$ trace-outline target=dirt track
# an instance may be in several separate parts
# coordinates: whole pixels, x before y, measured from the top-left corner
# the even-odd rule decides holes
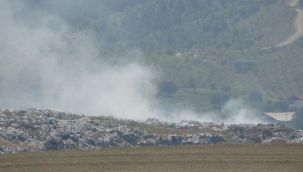
[[[282,47],[288,45],[292,43],[298,39],[303,36],[303,10],[298,8],[296,8],[297,14],[297,16],[294,21],[295,32],[286,39],[286,40],[275,45],[275,47]],[[291,6],[293,6],[293,4],[288,4]]]

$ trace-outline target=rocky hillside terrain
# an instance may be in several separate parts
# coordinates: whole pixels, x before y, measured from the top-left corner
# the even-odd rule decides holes
[[[145,122],[139,122],[128,120],[121,120],[110,117],[97,117],[73,114],[48,110],[29,109],[19,110],[14,110],[2,109],[0,112],[0,153],[30,152],[56,150],[83,149],[95,149],[107,147],[123,147],[146,146],[178,145],[209,144],[215,144],[226,143],[230,144],[245,143],[303,143],[303,131],[288,128],[280,124],[264,124],[252,125],[248,124],[238,125],[231,125],[208,123],[202,123],[195,121],[183,121],[178,123],[164,122],[154,119],[149,119]]]

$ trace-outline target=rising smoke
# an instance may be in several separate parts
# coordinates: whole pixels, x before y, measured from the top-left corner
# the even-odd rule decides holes
[[[30,14],[26,14],[23,12],[30,12],[34,9],[28,3],[31,1],[1,1],[0,8],[0,18],[3,24],[0,30],[0,48],[1,52],[0,57],[0,77],[1,81],[0,86],[0,103],[2,107],[7,107],[18,108],[27,107],[48,108],[72,112],[94,114],[104,114],[137,119],[142,119],[152,115],[152,105],[155,88],[152,82],[154,75],[147,67],[134,63],[130,63],[122,65],[110,65],[105,62],[94,45],[93,36],[89,31],[76,32],[72,32],[70,27],[62,18],[51,14],[35,11]]]
[[[68,17],[77,16],[77,10],[70,7],[84,8],[94,8],[93,4],[88,5],[85,1],[35,1],[47,4],[44,8],[29,0],[25,1],[4,0],[0,2],[0,19],[2,23],[0,31],[0,108],[26,108],[31,107],[52,109],[56,110],[95,115],[112,115],[116,117],[143,120],[149,117],[154,117],[166,120],[188,120],[211,121],[244,122],[248,123],[260,121],[258,120],[247,120],[252,111],[245,108],[242,102],[238,100],[231,100],[221,111],[229,115],[223,118],[213,113],[197,114],[192,110],[184,109],[172,114],[166,114],[159,107],[156,96],[157,90],[153,81],[156,77],[155,72],[148,67],[137,62],[131,62],[120,64],[109,64],[101,55],[95,45],[96,40],[93,31],[86,29],[76,32],[61,15]],[[50,12],[49,8],[57,9],[61,13]],[[72,11],[63,13],[65,9]],[[92,9],[86,9],[91,13]],[[88,1],[92,3],[97,1]]]

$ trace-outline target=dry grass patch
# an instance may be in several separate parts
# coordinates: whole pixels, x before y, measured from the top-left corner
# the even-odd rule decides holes
[[[24,153],[4,155],[0,155],[0,171],[9,172],[27,172],[44,171],[48,172],[59,171],[87,172],[98,171],[104,171],[149,172],[161,172],[208,171],[220,171],[225,172],[234,171],[246,171],[250,172],[257,171],[268,172],[272,171],[277,172],[303,172],[303,145],[296,144],[290,145],[220,145],[198,146],[157,147],[125,148],[110,148],[92,151],[49,152],[43,153]]]

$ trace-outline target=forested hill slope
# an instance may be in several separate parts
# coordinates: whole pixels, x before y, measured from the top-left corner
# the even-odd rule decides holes
[[[31,0],[32,10],[31,14],[36,12],[40,15],[41,11],[57,15],[69,24],[76,37],[82,34],[91,34],[95,45],[100,53],[100,60],[106,58],[115,61],[117,56],[126,61],[132,61],[134,56],[140,56],[139,59],[156,70],[161,75],[157,81],[159,91],[158,96],[165,104],[181,107],[189,105],[199,111],[207,111],[221,108],[231,98],[242,98],[259,110],[274,111],[288,110],[287,100],[290,96],[303,96],[303,61],[302,54],[303,49],[302,30],[300,21],[301,17],[302,0],[92,0],[88,1],[84,0],[71,1],[67,0],[63,3],[59,1]]]
[[[33,6],[56,13],[73,25],[75,30],[93,30],[96,34],[99,46],[104,51],[109,50],[133,48],[138,48],[149,52],[179,50],[185,50],[195,48],[231,48],[240,49],[268,47],[282,41],[293,32],[292,22],[295,17],[296,13],[293,7],[289,6],[285,0],[251,0],[247,1],[239,0],[139,0],[93,0],[85,2],[81,0],[70,3],[68,9],[59,7],[53,2],[42,2],[38,3],[33,1]]]

